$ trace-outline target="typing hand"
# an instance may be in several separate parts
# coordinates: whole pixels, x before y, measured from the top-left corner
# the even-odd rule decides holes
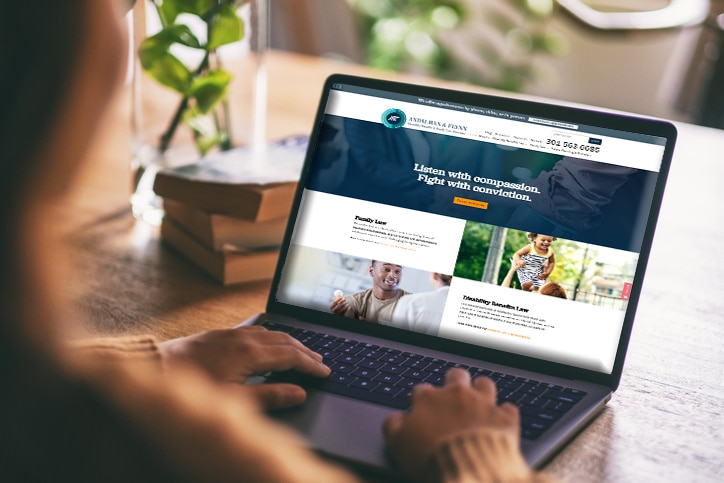
[[[496,389],[492,380],[480,376],[471,384],[470,374],[462,369],[451,369],[446,375],[445,385],[438,389],[424,383],[413,388],[411,409],[408,413],[398,412],[386,418],[383,429],[391,455],[404,473],[414,481],[423,481],[430,476],[424,474],[427,462],[439,444],[447,438],[457,433],[482,428],[488,428],[509,432],[518,439],[519,425],[519,414],[516,407],[508,403],[496,407]]]
[[[315,353],[285,333],[254,326],[205,332],[182,338],[169,340],[159,344],[162,355],[170,370],[177,366],[195,366],[220,382],[244,384],[250,377],[261,375],[271,371],[295,370],[317,377],[327,377],[331,370],[322,363],[322,356]],[[245,390],[252,392],[264,408],[269,409],[293,406],[303,403],[306,398],[306,392],[300,387],[292,384],[279,383],[243,386]]]

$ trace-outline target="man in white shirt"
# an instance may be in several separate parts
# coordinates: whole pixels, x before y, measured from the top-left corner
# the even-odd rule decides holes
[[[433,291],[407,295],[399,300],[394,310],[391,320],[381,320],[380,323],[418,332],[437,335],[452,276],[434,272],[429,275]]]

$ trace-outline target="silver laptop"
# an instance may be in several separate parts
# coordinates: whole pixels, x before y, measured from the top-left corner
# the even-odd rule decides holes
[[[334,373],[322,381],[293,373],[271,374],[268,381],[296,381],[310,390],[306,405],[273,414],[304,434],[318,451],[369,470],[392,474],[396,471],[385,452],[381,423],[391,411],[408,408],[411,387],[421,382],[441,384],[449,367],[466,367],[473,377],[491,377],[496,381],[499,402],[510,401],[520,407],[522,452],[530,465],[538,468],[599,413],[619,384],[676,136],[675,126],[662,121],[527,101],[333,74],[325,83],[295,200],[265,312],[242,324],[259,324],[288,333],[322,354]],[[351,308],[341,316],[331,311],[337,300],[346,300]]]

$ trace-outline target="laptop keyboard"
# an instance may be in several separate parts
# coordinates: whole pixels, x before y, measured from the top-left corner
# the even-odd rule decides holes
[[[412,387],[421,382],[439,386],[443,384],[445,374],[450,368],[457,367],[467,369],[473,378],[483,376],[491,378],[496,383],[498,403],[511,402],[520,409],[522,428],[521,437],[534,440],[576,404],[586,393],[582,391],[444,360],[357,341],[324,333],[269,322],[264,324],[267,330],[284,331],[324,357],[324,361],[332,370],[330,377],[323,379],[310,377],[295,371],[271,374],[267,382],[292,382],[303,386],[404,410],[409,407]]]

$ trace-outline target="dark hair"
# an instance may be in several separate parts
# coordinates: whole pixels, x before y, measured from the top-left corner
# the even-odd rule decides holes
[[[0,63],[3,67],[3,74],[0,78],[0,92],[4,93],[2,114],[0,118],[0,190],[5,210],[10,197],[19,194],[36,169],[37,157],[45,139],[49,134],[74,74],[83,30],[83,5],[89,0],[34,0],[30,2],[1,2],[0,9]]]
[[[85,30],[85,14],[89,0],[35,0],[29,1],[0,1],[0,64],[3,70],[0,80],[0,92],[4,93],[0,116],[0,254],[2,258],[0,276],[0,339],[4,340],[0,352],[4,352],[21,329],[19,306],[23,301],[19,279],[28,267],[22,266],[18,256],[21,250],[18,234],[22,204],[36,173],[43,169],[41,152],[57,118],[78,66],[82,36]]]
[[[450,275],[438,273],[438,275],[440,279],[444,284],[449,286],[453,277]]]
[[[535,238],[539,235],[542,235],[539,233],[528,232],[527,231],[526,236],[529,240],[529,241],[533,242]],[[552,237],[552,240],[555,241],[558,239],[556,237]]]
[[[567,295],[565,290],[562,286],[557,283],[553,282],[548,282],[539,288],[539,293],[543,295],[553,296],[560,298],[567,299]]]

